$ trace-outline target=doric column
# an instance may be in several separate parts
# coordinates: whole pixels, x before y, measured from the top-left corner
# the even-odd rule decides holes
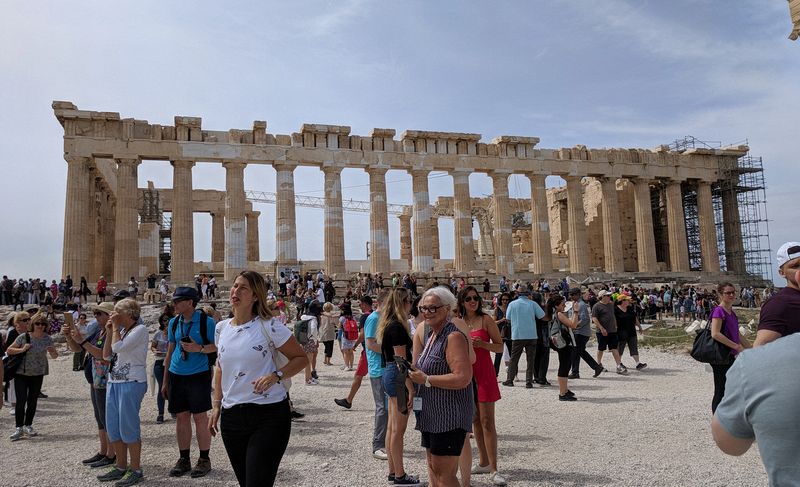
[[[192,172],[195,162],[190,160],[176,160],[171,162],[173,167],[173,190],[171,234],[171,280],[174,285],[178,285],[193,282],[194,270],[193,216],[192,184]]]
[[[96,171],[90,168],[90,174],[88,186],[88,212],[86,224],[87,238],[87,270],[85,276],[88,282],[96,281],[98,276],[95,264],[95,257],[98,253],[98,244],[99,238],[97,224],[97,206],[95,202],[98,197],[95,176]]]
[[[127,283],[132,276],[139,277],[139,255],[138,224],[137,191],[139,159],[116,159],[117,165],[117,190],[115,236],[114,276],[114,283]]]
[[[323,167],[324,177],[325,198],[324,260],[325,273],[329,275],[342,274],[346,273],[344,245],[344,233],[343,210],[341,183],[341,167]]]
[[[552,253],[550,237],[547,198],[545,186],[545,175],[539,174],[528,174],[531,186],[532,245],[533,253],[532,265],[534,274],[543,274],[552,272],[553,268],[552,259]]]
[[[711,191],[711,184],[706,181],[699,181],[697,188],[697,202],[699,226],[702,261],[702,271],[710,273],[720,273],[719,253],[718,249]]]
[[[212,249],[211,258],[212,262],[223,262],[225,258],[225,216],[224,212],[211,212],[212,222]]]
[[[226,211],[225,222],[225,247],[224,280],[233,281],[238,273],[245,270],[247,264],[246,249],[245,195],[243,177],[246,164],[241,162],[232,161],[223,163],[226,173],[226,186],[225,207]]]
[[[469,182],[470,171],[464,170],[455,170],[450,172],[453,178],[454,194],[453,206],[454,210],[454,248],[455,252],[454,265],[454,270],[459,273],[468,272],[474,269],[475,265],[473,236],[472,235],[472,215]]]
[[[586,234],[585,213],[583,203],[582,178],[579,176],[564,176],[567,183],[567,208],[568,214],[569,254],[570,272],[576,274],[584,274],[588,272],[588,243],[586,239]]]
[[[744,249],[741,224],[741,219],[735,187],[735,184],[724,184],[722,194],[723,226],[725,247],[726,265],[727,271],[738,275],[743,275],[746,271],[746,266],[744,258]]]
[[[104,227],[104,241],[103,255],[104,255],[102,275],[106,278],[107,281],[112,282],[115,274],[116,236],[116,200],[107,189],[105,192],[106,201],[105,210],[103,215]]]
[[[260,261],[259,236],[259,217],[261,213],[258,211],[252,211],[246,214],[247,253],[247,261],[251,263]]]
[[[412,270],[416,272],[430,272],[433,268],[432,239],[431,224],[432,226],[431,211],[428,184],[428,177],[429,171],[425,170],[410,171],[412,176],[413,206],[413,238],[412,242],[413,248],[412,256],[413,256]],[[438,248],[438,230],[436,236]]]
[[[651,199],[650,193],[649,180],[637,178],[632,180],[634,187],[634,200],[635,222],[637,241],[637,256],[639,272],[646,273],[654,273],[658,271],[656,256]]]
[[[106,216],[109,204],[107,194],[97,175],[91,184],[95,185],[95,199],[93,215],[95,231],[95,237],[94,254],[89,256],[90,261],[92,261],[93,274],[92,278],[88,277],[90,284],[98,279],[101,274],[107,277],[112,277],[105,274],[108,259],[113,263],[113,252],[107,254],[106,249],[109,240],[113,244],[113,234],[109,235],[106,222]]]
[[[412,265],[412,245],[411,222],[412,215],[410,210],[398,216],[400,224],[400,258],[408,263],[410,268]]]
[[[370,179],[370,231],[371,273],[390,272],[390,250],[388,232],[388,214],[387,209],[385,175],[388,169],[382,168],[367,168]]]
[[[624,271],[624,264],[620,222],[618,198],[615,178],[599,178],[601,184],[602,196],[601,209],[602,213],[604,252],[604,268],[607,273],[620,273]]]
[[[498,275],[503,275],[510,276],[514,274],[514,258],[512,254],[512,228],[511,215],[509,209],[508,179],[510,172],[498,171],[493,171],[490,175],[493,182],[494,204],[494,244],[495,268]]]
[[[90,208],[89,192],[90,180],[90,158],[66,155],[65,159],[68,165],[64,227],[64,236],[62,256],[62,276],[70,275],[77,282],[81,275],[85,275],[88,269],[88,251],[87,224],[89,220]]]
[[[431,239],[431,248],[432,260],[438,260],[441,258],[440,251],[439,236],[438,217],[431,215],[430,237]]]
[[[665,196],[666,194],[666,203],[669,247],[671,268],[672,272],[687,272],[690,270],[685,222],[681,184],[679,181],[669,181],[666,185]]]
[[[296,265],[297,259],[296,220],[294,178],[293,172],[297,164],[276,163],[274,166],[276,170],[276,258],[279,268]]]

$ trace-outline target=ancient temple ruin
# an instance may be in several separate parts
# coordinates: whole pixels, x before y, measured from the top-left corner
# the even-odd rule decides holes
[[[370,272],[411,271],[424,274],[451,271],[457,274],[536,275],[671,276],[675,278],[748,273],[735,183],[724,184],[737,176],[738,161],[748,153],[748,146],[638,149],[539,148],[537,137],[500,136],[485,144],[480,134],[406,130],[397,141],[395,129],[375,128],[366,136],[352,135],[348,126],[304,124],[299,132],[288,135],[268,133],[265,121],[254,121],[250,129],[204,130],[198,117],[176,116],[171,126],[122,117],[118,113],[79,110],[72,102],[54,101],[52,107],[64,130],[64,156],[68,164],[62,273],[94,279],[103,274],[115,282],[126,282],[131,276],[170,272],[173,283],[189,282],[198,271],[219,272],[227,281],[248,266],[272,273],[285,268],[324,269],[327,274],[341,276],[352,270],[345,258],[341,172],[345,168],[361,168],[369,174],[369,202],[361,205],[370,215]],[[318,167],[324,174],[324,261],[312,264],[298,256],[295,210],[294,170],[300,165]],[[270,263],[260,260],[258,216],[244,188],[244,168],[249,164],[268,164],[276,169],[276,259]],[[172,188],[137,187],[137,169],[142,160],[165,161],[173,166]],[[212,263],[197,264],[194,257],[193,222],[196,211],[212,215]],[[390,170],[408,171],[412,178],[413,205],[388,205],[385,174]],[[226,172],[225,192],[193,188],[192,167],[198,163],[222,164]],[[453,196],[431,203],[427,181],[432,171],[445,171],[453,177]],[[454,219],[454,260],[440,259],[437,218]],[[468,177],[473,172],[487,173],[493,180],[492,198],[471,198]],[[401,220],[401,260],[390,261],[388,226],[390,213]],[[530,181],[531,199],[509,199],[509,175],[525,175]],[[565,187],[545,189],[545,177],[555,175],[564,179]],[[480,229],[477,245],[473,237],[473,221]]]

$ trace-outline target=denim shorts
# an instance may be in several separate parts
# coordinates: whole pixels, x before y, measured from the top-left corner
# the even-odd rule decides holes
[[[397,397],[397,389],[398,383],[404,385],[405,381],[394,362],[386,364],[388,365],[383,369],[384,373],[382,379],[386,395],[390,397]]]
[[[106,431],[110,442],[119,441],[128,444],[140,441],[140,418],[139,414],[141,403],[147,388],[147,382],[133,382],[115,383],[109,382],[107,386],[106,409]]]

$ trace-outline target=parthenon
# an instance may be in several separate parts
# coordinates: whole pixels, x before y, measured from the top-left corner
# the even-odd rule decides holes
[[[538,137],[503,135],[484,143],[480,134],[406,130],[397,141],[395,129],[375,128],[366,136],[352,135],[349,126],[304,124],[296,134],[268,134],[266,121],[254,121],[250,129],[203,130],[200,117],[176,116],[170,126],[120,116],[118,112],[82,111],[69,101],[53,101],[52,108],[64,131],[64,157],[68,164],[62,273],[94,279],[103,273],[117,283],[158,271],[160,221],[144,208],[145,193],[156,191],[161,210],[172,213],[169,257],[172,282],[190,282],[196,273],[193,238],[194,212],[212,214],[212,259],[229,281],[244,268],[256,265],[267,273],[298,266],[294,170],[299,166],[317,166],[324,174],[324,261],[317,266],[334,277],[350,271],[345,255],[341,172],[346,168],[361,168],[369,174],[370,272],[411,271],[424,274],[446,270],[457,274],[484,273],[512,276],[524,273],[546,276],[558,273],[651,276],[662,273],[680,277],[720,274],[720,252],[724,252],[727,272],[738,276],[746,273],[736,191],[721,192],[724,246],[719,246],[711,191],[732,174],[720,168],[733,167],[749,148],[744,145],[720,148],[694,148],[678,151],[663,145],[653,149],[538,148]],[[270,164],[276,171],[275,262],[260,262],[258,215],[245,195],[244,168],[250,164]],[[454,259],[448,263],[439,258],[438,228],[429,195],[428,178],[431,172],[448,172],[453,179],[453,197],[436,205],[451,205],[454,222]],[[410,172],[414,202],[397,216],[401,221],[401,262],[391,262],[385,174],[390,170]],[[476,247],[473,237],[474,199],[470,196],[469,177],[473,172],[486,174],[492,178],[493,196],[485,205],[490,225],[480,227],[482,243]],[[138,167],[142,160],[168,161],[173,167],[173,188],[138,188]],[[226,175],[225,192],[198,190],[192,184],[192,168],[198,163],[222,164]],[[685,218],[687,194],[692,195],[699,224],[699,249],[690,249]],[[509,178],[513,173],[530,179],[530,201],[509,199]],[[545,189],[545,177],[559,176],[566,182],[563,189]],[[511,224],[517,211],[525,214],[524,224]],[[691,251],[701,257],[690,264]]]

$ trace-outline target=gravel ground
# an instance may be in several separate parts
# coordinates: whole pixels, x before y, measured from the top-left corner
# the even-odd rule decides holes
[[[710,403],[713,390],[712,374],[689,357],[646,348],[641,356],[651,366],[626,377],[607,372],[597,379],[587,378],[572,381],[570,386],[580,400],[571,404],[558,402],[556,387],[527,390],[518,382],[515,388],[500,387],[504,398],[496,405],[499,436],[500,469],[512,485],[572,486],[585,485],[662,486],[767,486],[766,475],[755,447],[739,458],[725,456],[714,446],[710,433]],[[277,485],[310,486],[385,486],[386,463],[371,458],[371,441],[373,409],[369,383],[365,381],[354,402],[354,409],[346,411],[333,404],[333,398],[346,396],[353,373],[320,365],[318,387],[295,383],[291,393],[297,409],[307,414],[305,420],[294,423],[290,444],[279,473]],[[62,348],[59,358],[51,362],[51,372],[43,385],[50,398],[41,400],[34,424],[41,436],[12,443],[8,439],[14,422],[6,407],[0,416],[3,486],[54,486],[95,484],[94,473],[79,462],[94,453],[98,442],[84,374],[71,371],[71,356]],[[167,474],[177,457],[173,421],[157,425],[155,399],[149,391],[142,408],[143,464],[147,485],[237,485],[219,437],[212,444],[212,473],[204,479],[168,479]],[[427,478],[420,438],[411,418],[406,436],[406,469]],[[473,476],[473,486],[491,485],[486,475]],[[550,380],[555,384],[556,355],[551,354]],[[336,352],[333,363],[341,364],[341,356]],[[612,364],[611,356],[605,358],[606,368]],[[198,457],[195,443],[192,456]]]

